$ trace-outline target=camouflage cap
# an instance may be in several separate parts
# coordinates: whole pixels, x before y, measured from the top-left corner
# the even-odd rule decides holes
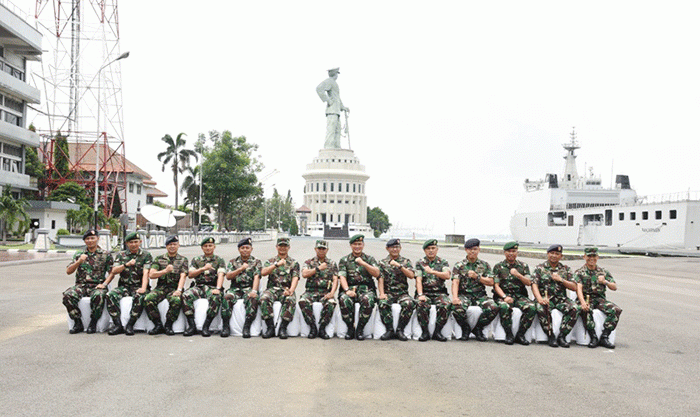
[[[364,235],[360,234],[355,234],[357,235],[354,235],[350,238],[349,243],[351,244],[357,241],[364,241]]]
[[[242,239],[238,242],[238,248],[242,247],[240,246],[248,245],[252,246],[252,239],[251,237],[247,237]]]
[[[395,238],[388,240],[386,244],[386,247],[401,246],[401,244],[400,239],[396,238]]]
[[[315,248],[321,248],[328,249],[328,242],[325,240],[317,240],[315,246]]]
[[[464,246],[466,249],[480,246],[480,240],[476,238],[471,238],[466,241]]]
[[[95,229],[91,228],[92,229],[89,229],[84,233],[82,238],[83,238],[84,241],[87,237],[93,236],[97,236],[97,233]]]
[[[553,244],[547,249],[547,253],[552,252],[557,252],[561,253],[563,248],[562,247],[561,245],[557,244]]]
[[[598,248],[596,247],[589,247],[584,249],[584,254],[590,256],[597,256],[598,254]]]
[[[167,238],[165,242],[166,246],[172,243],[179,243],[179,239],[177,235],[172,235]]]
[[[339,74],[340,74],[339,67],[335,67],[337,68],[332,68],[327,70],[327,72],[335,72]]]
[[[507,243],[506,243],[503,248],[504,252],[505,251],[512,249],[518,249],[519,245],[516,241],[512,241]]]
[[[430,239],[426,241],[425,241],[422,247],[422,249],[426,250],[425,249],[430,246],[437,246],[438,244],[438,240],[436,239]]]
[[[125,238],[124,239],[125,242],[130,242],[128,241],[135,240],[140,239],[140,238],[137,232],[132,232],[128,234],[127,234]]]
[[[277,239],[276,244],[277,246],[282,245],[289,246],[290,242],[290,239],[287,237],[281,237]]]
[[[209,243],[215,243],[215,239],[212,237],[210,236],[205,238],[201,241],[200,246],[202,246]]]

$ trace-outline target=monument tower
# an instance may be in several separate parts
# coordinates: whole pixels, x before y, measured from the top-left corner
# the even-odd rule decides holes
[[[310,209],[306,231],[301,231],[313,236],[329,238],[346,238],[355,233],[372,233],[371,229],[367,223],[367,209],[366,182],[370,176],[365,173],[365,168],[350,148],[347,118],[349,110],[340,100],[339,89],[336,79],[339,73],[339,68],[328,70],[329,78],[323,81],[316,90],[322,101],[326,103],[327,132],[324,147],[307,167],[303,177],[306,181],[304,189],[304,205]],[[348,139],[348,149],[342,148],[340,143],[343,136]],[[345,113],[345,125],[343,130],[340,114]]]

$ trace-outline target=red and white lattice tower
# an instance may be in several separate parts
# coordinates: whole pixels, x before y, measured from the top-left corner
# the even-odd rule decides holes
[[[121,59],[125,57],[120,50],[119,26],[117,0],[36,0],[35,18],[37,27],[44,35],[44,45],[49,50],[42,55],[42,68],[34,74],[34,81],[44,97],[41,106],[33,122],[42,138],[40,155],[48,170],[44,191],[48,193],[67,180],[75,181],[85,186],[90,195],[94,197],[96,166],[99,171],[99,204],[106,215],[111,216],[117,206],[126,213],[126,167],[121,82]],[[60,172],[55,165],[57,153],[64,152],[55,145],[57,135],[66,136],[69,143],[69,173]]]

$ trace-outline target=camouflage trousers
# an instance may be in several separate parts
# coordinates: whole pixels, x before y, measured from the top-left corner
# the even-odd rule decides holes
[[[234,306],[239,299],[244,299],[245,309],[245,316],[246,320],[253,321],[257,313],[259,301],[259,297],[253,297],[247,296],[252,290],[251,286],[247,288],[231,288],[225,291],[222,301],[221,314],[223,321],[230,321],[233,311]]]
[[[513,308],[519,308],[522,313],[519,323],[519,330],[522,329],[527,330],[532,324],[537,313],[536,303],[525,296],[505,294],[513,299],[513,303],[511,304],[506,303],[503,299],[494,299],[500,310],[501,323],[503,327],[512,329],[512,322]]]
[[[273,303],[276,301],[280,301],[282,305],[280,313],[280,317],[283,321],[290,322],[292,321],[296,310],[296,295],[293,293],[287,297],[283,295],[285,288],[279,287],[272,287],[263,292],[260,298],[260,306],[262,319],[266,320],[273,317]]]
[[[596,327],[593,318],[593,310],[596,309],[601,310],[605,315],[605,320],[603,326],[603,330],[613,331],[617,326],[622,310],[615,304],[602,298],[591,299],[589,312],[587,313],[582,310],[580,312],[585,326],[587,330],[592,330]]]
[[[107,288],[98,289],[95,285],[78,284],[71,287],[63,292],[63,303],[66,308],[70,318],[75,321],[76,320],[81,319],[81,313],[78,305],[81,298],[86,297],[90,297],[91,319],[98,319],[102,314],[106,297],[108,290]]]
[[[343,291],[339,296],[339,307],[343,321],[350,327],[354,327],[354,303],[356,302],[360,304],[358,322],[362,322],[366,324],[368,322],[376,303],[376,294],[373,289],[370,289],[366,286],[360,286],[356,288],[356,293],[355,297],[350,297]]]
[[[481,308],[482,312],[476,325],[476,327],[483,327],[488,325],[497,315],[499,311],[499,307],[493,300],[486,297],[477,298],[472,296],[460,295],[458,297],[461,301],[461,305],[452,305],[453,313],[458,323],[462,323],[467,322],[467,308],[471,306],[476,306]]]
[[[207,299],[209,303],[206,315],[207,319],[213,319],[217,314],[221,305],[221,301],[222,297],[221,293],[214,295],[212,291],[216,288],[206,285],[192,287],[186,290],[182,294],[182,308],[185,316],[190,317],[194,316],[194,302],[198,299],[203,298]]]
[[[320,316],[319,324],[324,326],[330,323],[337,303],[334,298],[328,299],[323,298],[329,292],[323,291],[307,291],[301,295],[298,303],[302,313],[302,315],[307,324],[315,323],[315,319],[313,313],[313,302],[321,302],[323,307]]]
[[[401,309],[399,315],[399,323],[407,323],[409,322],[415,307],[415,300],[406,293],[392,294],[386,293],[386,298],[384,299],[378,298],[377,303],[378,309],[382,322],[388,330],[390,329],[394,329],[393,325],[392,304],[396,303],[400,305]],[[396,329],[400,331],[404,329]]]
[[[447,322],[451,308],[450,297],[444,293],[439,293],[429,294],[427,293],[423,295],[426,297],[426,301],[420,301],[416,296],[416,312],[421,328],[428,327],[429,325],[430,310],[431,304],[436,304],[436,327],[439,328],[443,327]]]
[[[571,300],[567,298],[550,298],[549,303],[549,307],[550,315],[546,314],[545,309],[541,304],[536,303],[537,315],[541,326],[545,333],[549,334],[553,330],[550,326],[552,309],[556,309],[561,311],[563,315],[559,334],[565,336],[569,334],[575,324],[581,308]]]
[[[109,313],[113,320],[119,319],[121,315],[120,302],[122,298],[129,296],[133,297],[133,300],[130,314],[130,318],[138,319],[144,308],[144,300],[147,293],[141,294],[136,291],[141,287],[124,287],[120,286],[110,291],[107,295],[106,305]]]
[[[147,294],[144,298],[144,303],[147,314],[150,320],[154,323],[161,323],[161,318],[158,308],[158,304],[165,299],[167,299],[169,306],[166,317],[166,321],[175,322],[179,315],[182,304],[182,300],[180,296],[174,296],[175,289],[171,288],[165,288],[157,287]]]

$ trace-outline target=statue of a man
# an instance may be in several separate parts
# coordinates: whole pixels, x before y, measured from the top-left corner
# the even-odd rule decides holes
[[[341,130],[340,116],[341,110],[349,113],[350,109],[344,106],[340,98],[339,91],[339,87],[336,81],[339,74],[339,68],[328,69],[329,77],[317,86],[316,91],[321,99],[326,103],[326,108],[325,112],[327,120],[327,129],[324,147],[325,149],[341,148],[340,142]]]

